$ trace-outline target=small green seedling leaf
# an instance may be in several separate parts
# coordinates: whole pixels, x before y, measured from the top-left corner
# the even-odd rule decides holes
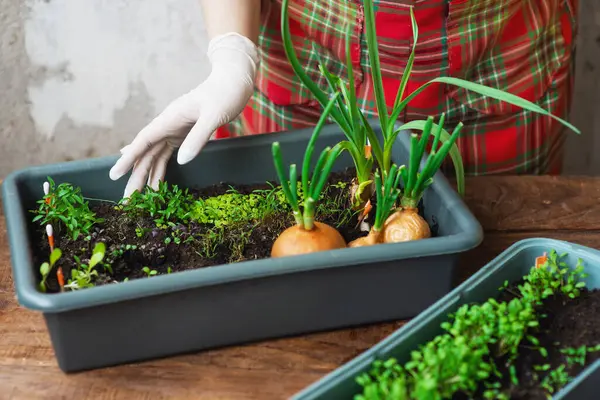
[[[44,262],[40,267],[40,272],[43,277],[45,277],[49,274],[50,270],[50,265],[48,262]]]
[[[62,252],[59,248],[55,248],[51,253],[49,258],[51,267],[52,266],[54,266],[58,260],[62,256]]]
[[[101,262],[104,257],[105,253],[105,244],[101,242],[100,242],[95,245],[92,256],[89,263],[89,267],[90,269],[94,268],[97,264]]]

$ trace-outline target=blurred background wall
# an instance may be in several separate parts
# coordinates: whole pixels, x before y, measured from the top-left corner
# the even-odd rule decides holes
[[[206,55],[207,41],[198,0],[165,0],[155,1],[133,0],[0,0],[0,179],[13,170],[30,165],[113,154],[132,139],[139,129],[175,97],[196,86],[210,72]],[[593,160],[592,155],[600,150],[600,140],[595,133],[600,127],[599,77],[600,67],[600,1],[581,0],[577,63],[577,82],[572,120],[583,132],[583,136],[569,138],[564,173],[600,174],[600,158]]]

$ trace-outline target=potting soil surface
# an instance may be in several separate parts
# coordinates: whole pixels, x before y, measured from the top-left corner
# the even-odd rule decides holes
[[[600,351],[589,352],[583,357],[583,365],[571,358],[570,363],[568,356],[562,353],[560,349],[577,348],[584,346],[592,347],[600,344],[600,291],[596,290],[590,291],[584,289],[579,297],[571,299],[561,294],[544,300],[543,306],[538,310],[540,315],[547,315],[539,320],[540,324],[538,333],[532,333],[540,342],[540,346],[548,350],[548,356],[544,357],[524,340],[519,349],[519,355],[514,364],[517,372],[518,384],[512,383],[507,365],[500,360],[496,360],[496,364],[503,376],[501,392],[506,393],[511,400],[547,400],[547,394],[555,394],[556,390],[552,393],[541,384],[545,381],[555,388],[558,386],[562,387],[577,376],[584,368],[600,358]],[[552,371],[560,369],[564,364],[564,373],[553,373],[557,375],[569,376],[560,384],[558,380],[553,382],[548,376]],[[536,366],[540,367],[548,363],[547,371],[536,370]],[[462,394],[457,394],[453,399],[468,399]],[[480,393],[473,398],[483,398]]]
[[[234,227],[225,227],[222,234],[210,242],[186,241],[190,236],[197,237],[207,233],[214,226],[195,222],[184,224],[179,223],[165,229],[157,228],[153,218],[148,215],[130,218],[124,211],[116,209],[113,203],[91,203],[90,208],[105,221],[93,227],[89,241],[81,235],[75,242],[59,232],[56,236],[56,246],[63,250],[60,264],[66,280],[71,277],[71,269],[77,268],[76,255],[84,265],[89,262],[95,243],[104,242],[106,246],[105,260],[110,260],[112,273],[99,266],[95,268],[100,275],[93,280],[95,285],[118,283],[127,279],[148,278],[148,271],[156,271],[153,276],[186,270],[269,257],[272,245],[282,231],[294,223],[291,212],[277,212],[260,221],[245,222]],[[357,226],[358,216],[346,213],[344,220],[341,213],[331,213],[320,217],[317,210],[317,220],[336,227],[347,242],[365,235]],[[189,190],[194,197],[203,199],[224,194],[234,188],[239,194],[248,194],[258,190],[269,190],[274,183],[241,186],[224,183],[206,188]],[[353,170],[331,174],[325,192],[326,198],[320,204],[328,200],[335,201],[349,209],[349,186],[342,188],[334,185],[339,182],[350,182]],[[43,227],[36,226],[39,237],[39,247],[35,259],[37,266],[48,259],[49,248]],[[47,279],[47,292],[58,292],[59,286],[54,268]],[[376,200],[374,195],[372,199],[373,208],[369,215],[372,222],[376,211]],[[180,241],[179,245],[172,240],[174,230]],[[432,225],[432,235],[436,234],[437,227]],[[423,216],[422,206],[420,212]]]

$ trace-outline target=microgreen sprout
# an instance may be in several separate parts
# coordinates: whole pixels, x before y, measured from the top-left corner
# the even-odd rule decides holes
[[[40,273],[42,277],[41,281],[38,286],[41,292],[46,292],[46,282],[50,272],[54,267],[56,263],[62,255],[62,251],[58,248],[54,248],[50,255],[48,262],[44,262],[40,267]]]
[[[508,370],[508,378],[513,385],[519,384],[517,371],[513,362],[525,338],[540,349],[540,342],[530,334],[538,328],[541,315],[536,314],[536,307],[544,299],[556,292],[577,297],[580,293],[561,289],[571,283],[574,289],[584,276],[580,261],[571,273],[555,251],[551,251],[545,268],[532,267],[525,277],[527,284],[519,285],[517,296],[508,301],[498,301],[492,298],[480,304],[465,304],[450,316],[449,320],[441,324],[443,333],[411,352],[409,361],[402,367],[393,358],[375,361],[370,371],[357,377],[356,381],[363,387],[362,393],[355,396],[355,400],[380,399],[434,399],[451,398],[460,391],[471,399],[484,381],[484,399],[507,399],[506,394],[501,393],[499,383],[487,383],[491,377],[502,378],[494,359],[500,356]],[[563,366],[549,372],[541,385],[551,394],[571,380]],[[534,366],[535,373],[550,371],[550,364]],[[564,351],[580,356],[576,361],[581,362],[582,350]],[[600,346],[593,346],[593,350],[600,350]]]
[[[148,266],[144,266],[142,269],[142,271],[148,276],[146,277],[150,277],[158,274],[158,272],[157,271],[153,269],[151,270]]]
[[[295,189],[297,186],[297,174],[296,165],[292,164],[289,169],[289,180],[285,175],[280,145],[277,141],[272,144],[272,152],[276,171],[280,181],[283,192],[292,210],[296,224],[306,230],[313,230],[316,206],[330,173],[334,163],[341,151],[341,147],[337,146],[333,148],[328,147],[323,150],[313,170],[312,179],[309,180],[311,159],[318,136],[331,110],[337,99],[338,95],[337,93],[327,105],[313,132],[306,149],[302,169],[302,184],[303,206],[301,211],[298,193]]]
[[[39,205],[38,209],[33,211],[37,215],[33,218],[33,222],[39,221],[40,225],[52,225],[57,229],[64,228],[72,240],[76,240],[81,234],[85,235],[89,235],[91,229],[94,225],[105,221],[101,218],[97,218],[95,213],[90,210],[88,203],[81,194],[81,189],[68,183],[62,183],[56,186],[54,181],[48,176],[48,182],[50,186],[50,192],[37,202]]]
[[[98,271],[94,268],[101,263],[105,256],[106,248],[104,242],[98,242],[95,246],[91,257],[88,264],[82,263],[79,257],[75,256],[74,257],[78,265],[78,267],[71,270],[72,277],[64,287],[74,290],[81,289],[94,286],[93,281],[92,283],[93,278],[98,276]]]
[[[155,190],[148,186],[146,187],[144,192],[135,191],[127,198],[121,200],[118,208],[133,216],[141,214],[146,214],[153,218],[158,228],[166,228],[176,221],[183,222],[190,220],[191,210],[191,205],[194,199],[187,189],[183,190],[176,185],[169,186],[166,182],[160,180],[158,190]]]
[[[560,349],[560,352],[566,356],[567,365],[570,367],[574,366],[576,363],[582,366],[585,364],[588,353],[600,351],[600,344],[593,346],[588,346],[584,345],[577,348],[568,348]]]
[[[548,373],[541,383],[541,387],[545,389],[549,394],[552,394],[559,390],[563,387],[567,385],[572,379],[569,375],[566,370],[566,366],[563,364]]]

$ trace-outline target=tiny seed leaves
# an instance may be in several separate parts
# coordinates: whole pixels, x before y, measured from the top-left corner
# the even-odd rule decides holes
[[[44,262],[40,267],[40,272],[43,277],[45,277],[49,274],[50,270],[50,264],[46,262]]]

